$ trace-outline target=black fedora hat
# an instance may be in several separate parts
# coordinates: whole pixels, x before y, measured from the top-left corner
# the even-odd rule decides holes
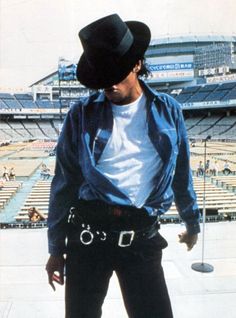
[[[112,14],[96,21],[83,28],[79,33],[79,35],[84,51],[79,60],[76,73],[80,83],[90,88],[96,89],[109,87],[122,81],[127,76],[139,59],[142,59],[150,41],[151,35],[150,30],[146,24],[136,21],[129,21],[123,22],[117,14]]]

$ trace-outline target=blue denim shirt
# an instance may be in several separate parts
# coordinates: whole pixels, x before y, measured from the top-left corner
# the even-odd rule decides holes
[[[66,117],[57,145],[55,175],[52,181],[48,217],[48,231],[49,253],[53,255],[60,255],[66,252],[65,247],[65,242],[68,227],[67,222],[70,207],[75,206],[79,198],[90,200],[97,199],[102,200],[110,204],[131,205],[130,199],[107,179],[95,166],[98,161],[112,132],[113,120],[112,110],[103,92],[98,93],[86,98],[78,100],[71,108]],[[155,187],[145,203],[144,207],[150,215],[161,215],[169,209],[174,200],[180,216],[185,223],[189,234],[195,234],[200,232],[199,221],[199,211],[196,201],[196,195],[193,188],[193,181],[189,163],[190,159],[189,145],[181,109],[179,104],[171,97],[163,93],[158,93],[141,81],[142,86],[147,98],[147,110],[148,132],[150,139],[163,162],[162,168],[155,175]]]

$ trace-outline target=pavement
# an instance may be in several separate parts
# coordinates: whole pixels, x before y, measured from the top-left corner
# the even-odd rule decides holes
[[[174,314],[174,318],[236,318],[236,221],[230,222],[207,223],[205,227],[204,243],[202,234],[200,234],[198,243],[191,252],[187,252],[185,245],[178,243],[178,234],[184,230],[184,226],[180,224],[166,224],[161,226],[161,233],[167,240],[169,245],[163,252],[163,265]],[[48,258],[47,249],[47,231],[45,227],[41,229],[6,229],[0,230],[0,318],[64,318],[64,287],[58,285],[55,293],[47,283],[47,278],[45,270],[45,264]],[[103,306],[103,313],[102,318],[127,318],[116,276],[114,273],[110,282],[108,293]],[[209,273],[197,272],[191,268],[192,264],[199,263],[204,265],[209,264],[213,266],[213,271]]]

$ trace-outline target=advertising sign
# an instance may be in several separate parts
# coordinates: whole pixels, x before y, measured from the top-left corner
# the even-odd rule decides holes
[[[179,62],[177,63],[171,63],[155,64],[151,63],[149,64],[149,68],[152,73],[152,75],[150,79],[152,81],[175,81],[192,80],[194,76],[194,71],[193,67],[194,67],[192,62]]]

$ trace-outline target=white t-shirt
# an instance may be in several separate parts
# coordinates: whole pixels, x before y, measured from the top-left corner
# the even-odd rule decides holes
[[[117,105],[111,104],[114,120],[112,133],[104,150],[98,162],[97,167],[110,181],[129,197],[133,205],[137,207],[142,207],[148,197],[153,189],[153,181],[154,177],[162,166],[162,161],[149,138],[148,131],[146,105],[146,98],[143,93],[137,100],[127,105]]]

